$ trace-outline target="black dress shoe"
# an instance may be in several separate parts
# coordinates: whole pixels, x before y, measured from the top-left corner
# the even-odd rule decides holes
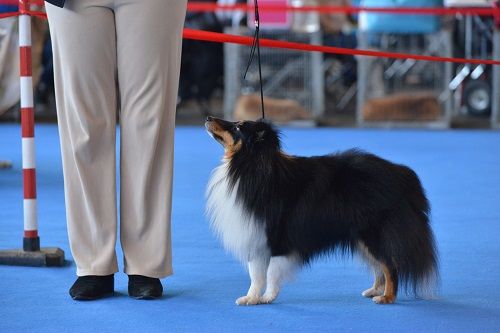
[[[112,275],[100,276],[91,275],[78,277],[77,279],[69,291],[70,296],[75,300],[93,300],[101,298],[111,294],[114,292],[114,275],[110,274]]]
[[[163,288],[161,283],[158,278],[152,278],[140,275],[129,275],[128,290],[129,296],[136,299],[156,299],[161,297],[163,292]]]

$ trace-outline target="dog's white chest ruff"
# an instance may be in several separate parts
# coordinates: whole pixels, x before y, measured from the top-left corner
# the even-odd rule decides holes
[[[253,258],[262,256],[263,252],[268,251],[266,234],[263,225],[256,222],[253,216],[244,210],[241,202],[237,201],[237,195],[238,183],[231,189],[228,173],[228,163],[226,162],[214,170],[208,185],[206,194],[207,200],[206,212],[210,219],[212,229],[224,244],[225,249],[232,253],[240,260],[246,262]]]

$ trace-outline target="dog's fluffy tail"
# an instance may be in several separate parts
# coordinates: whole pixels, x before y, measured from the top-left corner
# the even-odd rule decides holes
[[[415,296],[425,298],[433,298],[436,296],[439,279],[437,251],[432,233],[429,228],[416,240],[410,249],[411,253],[400,265],[398,272],[399,278],[406,290],[412,292]]]
[[[409,214],[404,214],[404,230],[399,231],[405,237],[393,237],[400,240],[393,243],[391,250],[398,275],[398,279],[401,285],[407,292],[412,292],[416,297],[431,298],[436,296],[437,288],[439,283],[438,256],[435,242],[429,219],[430,211],[430,206],[419,179],[413,171],[408,169],[410,174],[406,175],[408,188],[407,212],[412,212]]]

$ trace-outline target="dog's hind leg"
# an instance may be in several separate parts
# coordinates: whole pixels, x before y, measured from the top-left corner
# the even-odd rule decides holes
[[[375,258],[364,243],[360,241],[358,244],[358,250],[362,258],[366,263],[372,267],[374,273],[375,279],[372,287],[362,292],[362,296],[371,298],[375,296],[380,296],[384,294],[385,279],[383,272],[381,268],[381,263],[377,260]]]
[[[383,295],[373,297],[373,301],[378,304],[390,304],[395,302],[398,285],[398,278],[396,270],[389,268],[386,264],[381,264],[382,271],[384,275],[385,282],[385,286]]]
[[[395,302],[398,286],[398,277],[396,269],[390,267],[382,262],[383,260],[376,256],[364,242],[358,242],[358,249],[363,257],[372,267],[375,273],[375,280],[373,286],[362,293],[363,296],[368,297],[373,297],[372,300],[378,304],[389,304]]]
[[[246,296],[242,296],[236,300],[236,305],[254,305],[259,303],[259,299],[261,294],[261,291],[265,285],[266,281],[266,273],[268,268],[269,262],[269,258],[256,258],[248,262],[248,270],[251,280],[251,284]]]
[[[362,292],[362,296],[371,298],[372,297],[376,296],[380,296],[384,294],[385,279],[383,273],[377,269],[374,268],[374,273],[375,279],[372,287]]]
[[[275,256],[271,257],[269,265],[267,272],[267,281],[266,290],[264,294],[260,299],[260,303],[271,303],[275,300],[279,293],[282,282],[286,279],[290,277],[298,266],[299,261],[297,257],[292,255],[286,256]]]

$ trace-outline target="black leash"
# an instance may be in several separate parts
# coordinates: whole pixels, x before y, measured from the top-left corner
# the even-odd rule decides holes
[[[257,49],[258,65],[259,75],[260,91],[261,101],[262,119],[265,119],[264,102],[263,87],[262,80],[261,63],[260,48],[259,31],[260,25],[260,21],[258,7],[258,1],[254,0],[255,14],[255,32],[252,46],[249,58],[245,72],[244,79],[246,79],[246,75],[252,62],[255,52]]]

